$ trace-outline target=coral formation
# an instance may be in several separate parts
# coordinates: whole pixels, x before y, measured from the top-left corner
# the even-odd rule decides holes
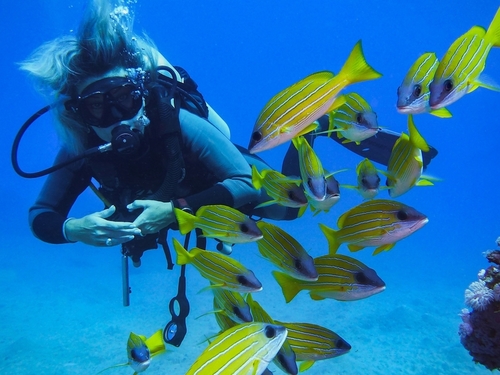
[[[485,253],[487,260],[493,264],[485,270],[481,270],[478,274],[479,280],[471,283],[465,292],[465,302],[471,309],[463,309],[460,315],[462,322],[459,327],[459,334],[461,343],[469,352],[475,362],[480,363],[490,370],[500,369],[500,250],[492,250]]]

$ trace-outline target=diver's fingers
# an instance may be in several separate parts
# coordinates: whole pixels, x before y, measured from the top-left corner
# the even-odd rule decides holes
[[[98,212],[95,215],[102,218],[107,218],[114,214],[116,210],[116,207],[113,205],[108,208]]]

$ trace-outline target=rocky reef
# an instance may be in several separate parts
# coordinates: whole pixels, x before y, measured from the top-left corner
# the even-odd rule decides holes
[[[462,345],[467,349],[475,362],[483,365],[490,370],[500,369],[500,250],[490,250],[485,253],[486,258],[492,264],[487,268],[478,272],[478,280],[471,283],[465,292],[465,304],[469,307],[462,310],[460,315],[462,319],[459,329],[459,334]],[[500,246],[500,236],[497,240],[497,245]]]

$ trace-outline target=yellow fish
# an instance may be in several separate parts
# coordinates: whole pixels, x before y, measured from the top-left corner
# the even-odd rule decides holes
[[[261,375],[275,356],[285,340],[287,335],[287,330],[282,326],[258,322],[238,324],[237,325],[225,331],[216,338],[202,353],[188,370],[186,375]]]
[[[349,185],[342,185],[342,187],[351,188],[357,190],[361,194],[364,199],[372,199],[378,194],[380,186],[380,178],[378,174],[378,171],[371,161],[367,157],[358,164],[356,169],[357,179],[357,186]]]
[[[313,199],[308,199],[311,209],[314,213],[316,215],[321,212],[327,212],[339,201],[340,197],[340,188],[338,182],[333,175],[338,172],[330,173],[324,172],[328,174],[325,176],[326,190],[325,200],[320,201]]]
[[[200,207],[195,215],[176,208],[174,210],[181,234],[186,234],[196,228],[201,229],[205,237],[216,238],[223,242],[236,243],[245,243],[259,240],[262,236],[261,232],[257,227],[254,221],[247,216],[235,209],[231,207],[223,205],[208,205]]]
[[[280,286],[287,303],[291,301],[301,290],[310,290],[310,297],[314,300],[321,300],[326,298],[330,298],[342,301],[352,301],[365,298],[381,292],[385,289],[385,284],[375,271],[361,262],[351,257],[337,254],[331,254],[315,258],[314,262],[319,276],[317,281],[307,281],[295,279],[283,273],[276,271],[272,271],[273,275]]]
[[[375,135],[379,130],[376,113],[372,109],[368,103],[357,93],[344,94],[345,99],[345,103],[337,109],[329,113],[329,132],[336,131],[339,139],[346,138],[342,143],[354,142],[358,145],[362,141]]]
[[[484,69],[486,60],[492,47],[500,47],[500,7],[496,13],[487,31],[482,27],[478,26],[474,26],[467,32],[458,38],[450,47],[442,59],[437,69],[433,80],[430,86],[430,95],[429,104],[432,109],[438,109],[448,105],[456,101],[466,94],[473,91],[479,87],[483,87],[500,92],[500,87],[496,84],[488,81],[487,77],[481,74]]]
[[[201,249],[195,247],[188,252],[180,243],[177,239],[173,239],[174,248],[177,254],[177,264],[182,265],[187,264],[191,264],[199,271],[201,275],[212,283],[209,288],[221,287],[236,292],[254,292],[262,290],[262,285],[251,270],[249,270],[236,260],[226,255],[216,252]]]
[[[212,291],[214,295],[214,306],[217,306],[217,310],[222,313],[227,315],[230,319],[238,323],[249,322],[254,321],[251,314],[250,307],[243,297],[239,293],[231,291],[226,289],[220,288],[213,288]]]
[[[134,371],[134,375],[144,371],[149,367],[152,358],[157,355],[164,353],[166,350],[163,340],[163,331],[160,329],[147,339],[145,336],[134,334],[136,333],[131,332],[127,342],[127,350],[128,362],[126,363],[115,365],[107,368],[99,372],[100,373],[109,369],[119,367],[130,365]]]
[[[300,172],[304,189],[309,200],[323,201],[325,199],[327,191],[325,173],[321,161],[307,141],[303,136],[298,136],[298,137],[291,139],[298,152]]]
[[[434,77],[436,71],[440,62],[432,51],[421,55],[410,68],[397,91],[398,98],[397,103],[397,109],[399,113],[406,114],[412,114],[429,113],[441,118],[447,118],[451,117],[451,113],[445,108],[441,108],[436,110],[432,110],[429,105],[429,101],[430,93],[429,86]]]
[[[328,241],[330,254],[335,254],[337,250],[342,243],[347,243],[350,251],[359,251],[365,247],[376,246],[373,256],[383,251],[388,251],[393,248],[396,242],[408,236],[425,225],[428,221],[427,217],[413,208],[397,201],[381,199],[374,199],[362,203],[349,210],[339,217],[337,224],[340,230],[334,230],[323,224],[319,224]]]
[[[299,208],[298,218],[301,216],[307,207],[308,202],[303,189],[301,188],[302,181],[297,178],[290,178],[277,171],[270,169],[266,169],[259,172],[254,164],[252,167],[252,183],[257,190],[264,189],[269,196],[273,199],[268,202],[260,203],[256,208],[262,207],[273,204],[276,204],[288,207]]]
[[[290,235],[282,229],[273,224],[260,221],[257,224],[263,233],[263,238],[257,242],[259,252],[276,266],[289,275],[296,278],[306,280],[317,280],[318,274],[315,268],[313,259],[300,244]]]
[[[297,136],[306,134],[318,127],[314,122],[325,114],[335,109],[344,102],[344,98],[337,98],[341,90],[350,84],[378,78],[382,75],[376,71],[365,61],[360,40],[354,47],[338,75],[328,71],[324,71],[312,74],[275,95],[265,106],[256,120],[249,145],[249,153],[255,153],[270,149],[288,141]]]
[[[351,350],[351,345],[336,333],[324,327],[315,324],[307,323],[286,323],[275,321],[278,324],[287,328],[288,332],[287,340],[296,355],[296,360],[302,362],[299,367],[300,374],[308,369],[318,360],[322,360],[337,357],[347,353]]]
[[[287,374],[294,375],[298,374],[298,368],[296,362],[296,356],[290,345],[286,339],[273,360],[273,361],[281,370]],[[249,294],[247,297],[247,302],[251,309],[253,317],[255,322],[261,322],[266,323],[275,324],[273,319],[269,315],[262,307],[257,301],[253,300],[253,297]]]
[[[408,114],[408,126],[409,136],[403,132],[393,147],[385,174],[387,178],[386,184],[389,191],[389,195],[393,198],[397,197],[405,193],[414,186],[429,186],[434,184],[430,179],[422,177],[423,163],[422,151],[429,151],[429,147],[424,139],[418,131],[413,121],[413,116]]]

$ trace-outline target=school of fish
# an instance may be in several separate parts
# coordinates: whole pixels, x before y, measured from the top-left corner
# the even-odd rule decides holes
[[[267,102],[258,116],[252,131],[248,149],[252,154],[273,148],[290,141],[297,150],[301,176],[286,176],[272,169],[262,170],[252,167],[252,181],[256,189],[263,189],[271,199],[260,206],[276,204],[299,209],[299,222],[308,207],[325,221],[319,228],[326,238],[327,247],[313,251],[325,254],[313,258],[293,236],[276,225],[262,220],[257,222],[233,208],[220,205],[203,206],[194,215],[175,208],[180,233],[185,234],[197,228],[207,237],[231,244],[256,243],[260,255],[277,269],[272,272],[287,304],[306,290],[314,304],[324,300],[353,301],[371,297],[385,290],[386,284],[373,268],[350,256],[339,253],[344,243],[351,253],[372,246],[374,255],[389,251],[400,241],[422,228],[430,219],[415,208],[396,200],[416,186],[431,186],[439,179],[423,175],[425,153],[429,152],[430,147],[416,126],[414,116],[426,113],[445,119],[453,116],[446,107],[480,87],[500,92],[500,87],[482,73],[491,48],[500,47],[500,7],[487,29],[476,25],[454,41],[440,60],[434,52],[425,52],[413,64],[397,90],[396,110],[407,117],[407,133],[401,133],[394,145],[385,169],[365,157],[356,167],[356,184],[339,183],[332,172],[324,169],[322,161],[308,141],[308,135],[334,137],[340,142],[358,145],[381,132],[376,115],[366,100],[356,93],[342,93],[349,85],[379,78],[381,74],[366,61],[360,40],[354,47],[338,74],[326,71],[314,73],[282,90]],[[255,296],[265,287],[258,279],[259,268],[248,269],[233,257],[214,251],[197,248],[186,249],[174,238],[176,264],[193,266],[207,281],[207,289],[213,293],[213,306],[207,309],[221,329],[217,335],[193,362],[186,374],[270,374],[269,364],[273,363],[284,373],[293,375],[307,370],[317,361],[327,360],[348,353],[352,346],[334,331],[311,322],[284,322],[266,312]],[[152,357],[165,351],[160,331],[149,339],[130,333],[127,349],[129,361],[123,365],[131,365],[135,374],[146,370]],[[335,213],[334,205],[341,199],[340,188],[347,188],[358,192],[363,199],[361,203],[342,213]],[[328,116],[328,129],[320,132],[319,118]],[[337,229],[331,228],[334,214],[337,218]],[[381,176],[386,178],[386,186],[380,186]],[[376,198],[386,190],[388,198]]]

